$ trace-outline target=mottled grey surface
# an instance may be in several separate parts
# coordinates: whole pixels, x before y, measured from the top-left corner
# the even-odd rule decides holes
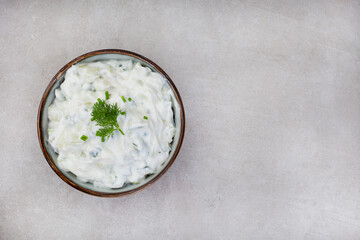
[[[360,6],[359,1],[145,1],[0,1],[0,124],[0,239],[233,239],[360,239]],[[142,192],[129,197],[114,199],[104,199],[86,195],[65,184],[50,168],[42,155],[37,141],[36,126],[37,108],[43,92],[53,75],[68,61],[86,52],[103,48],[119,48],[135,51],[155,61],[172,77],[182,96],[186,110],[187,130],[182,150],[169,172],[154,185]]]

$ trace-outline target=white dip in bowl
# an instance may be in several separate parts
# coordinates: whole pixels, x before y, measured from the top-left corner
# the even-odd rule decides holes
[[[175,130],[174,115],[172,105],[173,92],[164,77],[137,62],[130,60],[110,60],[101,62],[81,63],[74,65],[67,70],[64,81],[55,92],[56,97],[48,109],[48,141],[58,155],[57,162],[59,168],[65,171],[74,173],[81,182],[90,182],[95,186],[111,188],[120,188],[126,183],[140,183],[146,175],[158,172],[161,166],[168,159],[176,129]],[[111,105],[116,104],[123,114],[119,114],[116,120],[123,134],[119,130],[115,130],[107,137],[103,139],[95,133],[101,128],[92,118],[93,106],[100,99]]]

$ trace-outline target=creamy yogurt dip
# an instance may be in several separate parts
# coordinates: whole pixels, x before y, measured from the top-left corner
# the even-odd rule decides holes
[[[96,186],[112,188],[120,188],[126,183],[139,183],[148,174],[156,173],[160,167],[168,158],[175,131],[175,125],[173,117],[172,102],[174,96],[172,90],[163,76],[134,61],[123,61],[112,60],[108,61],[72,65],[66,72],[65,80],[55,92],[55,99],[48,109],[49,122],[48,127],[49,142],[58,155],[57,162],[59,168],[74,173],[82,182],[91,182]],[[104,100],[106,90],[109,94],[109,99],[105,101],[111,104],[116,103],[126,114],[117,116],[117,122],[124,135],[117,130],[113,132],[113,135],[104,141],[96,133],[100,128],[95,121],[91,121],[92,106],[100,99]],[[87,137],[82,139],[83,135]]]

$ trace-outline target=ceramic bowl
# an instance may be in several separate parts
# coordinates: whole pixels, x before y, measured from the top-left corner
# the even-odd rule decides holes
[[[38,138],[40,146],[45,158],[50,166],[60,178],[71,186],[81,191],[92,195],[104,197],[116,197],[129,195],[141,191],[155,182],[167,171],[174,162],[180,150],[183,141],[185,130],[185,116],[184,109],[180,95],[175,85],[168,75],[156,64],[152,61],[136,53],[124,50],[116,49],[107,49],[103,50],[99,50],[87,53],[72,60],[59,70],[52,79],[46,89],[41,100],[38,112],[37,126]],[[166,79],[173,91],[176,103],[173,104],[174,117],[176,126],[176,131],[169,156],[166,162],[162,165],[157,173],[146,176],[144,180],[138,184],[126,184],[120,188],[112,188],[96,187],[91,183],[85,183],[81,181],[72,173],[64,171],[57,166],[57,155],[48,142],[48,121],[47,112],[49,105],[53,102],[55,95],[55,91],[64,80],[65,74],[68,68],[77,63],[85,63],[99,61],[105,61],[107,60],[132,60],[140,63],[144,66],[149,67],[152,71],[160,73]]]

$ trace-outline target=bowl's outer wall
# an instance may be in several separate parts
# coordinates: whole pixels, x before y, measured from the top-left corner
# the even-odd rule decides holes
[[[175,160],[180,150],[183,140],[185,132],[185,114],[183,104],[179,93],[171,78],[156,64],[150,60],[138,54],[129,51],[117,49],[105,49],[87,53],[74,59],[67,64],[53,77],[45,91],[41,100],[38,113],[37,128],[39,142],[43,153],[48,163],[58,176],[71,186],[81,191],[92,195],[104,197],[116,197],[129,195],[142,190],[149,186],[157,180],[168,170]],[[141,183],[136,185],[130,184],[122,188],[116,189],[102,188],[96,187],[89,183],[85,183],[78,180],[74,174],[60,170],[57,166],[55,161],[57,155],[47,141],[48,137],[47,128],[48,119],[47,118],[47,109],[54,99],[54,92],[64,80],[64,77],[66,70],[76,63],[85,62],[103,61],[112,59],[119,60],[132,60],[140,62],[152,70],[160,73],[168,82],[174,93],[173,97],[177,102],[173,104],[175,107],[175,118],[177,129],[174,139],[172,150],[167,161],[158,173],[148,177]]]

